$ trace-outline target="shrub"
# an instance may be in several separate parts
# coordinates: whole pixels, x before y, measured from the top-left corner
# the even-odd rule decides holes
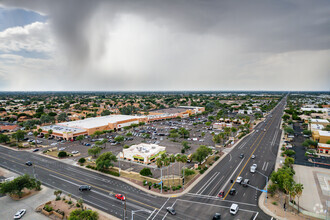
[[[176,190],[176,186],[172,186],[172,191],[175,191]]]
[[[72,201],[68,201],[68,204],[72,204]]]
[[[129,145],[124,145],[124,147],[122,148],[126,149],[130,147]]]
[[[285,147],[281,147],[281,150],[284,151],[287,149]]]
[[[56,201],[61,200],[61,198],[62,197],[58,196],[56,197]]]
[[[144,168],[140,171],[140,175],[145,176],[152,176],[152,173],[150,169],[148,168]]]
[[[50,212],[54,209],[52,207],[46,204],[43,209],[48,212]]]
[[[198,172],[201,174],[202,174],[206,171],[203,169]]]
[[[79,202],[78,204],[77,202],[76,207],[80,207]]]
[[[295,151],[291,150],[286,150],[282,153],[290,157],[294,155],[295,153]]]
[[[86,161],[86,159],[82,157],[83,158],[81,158],[77,161],[81,164],[85,163]]]
[[[274,205],[277,205],[277,202],[275,201],[271,203]]]
[[[189,176],[195,174],[195,171],[191,169],[185,169],[184,171],[184,175],[187,176]]]
[[[214,161],[216,161],[221,157],[218,156],[217,155],[214,159]]]
[[[66,157],[67,156],[67,152],[63,151],[61,151],[58,153],[58,157],[61,158]]]
[[[148,182],[144,180],[143,182],[143,186],[145,186],[149,183]]]
[[[183,147],[181,150],[182,155],[183,154],[185,153],[185,149]]]
[[[148,182],[148,185],[151,186],[152,186],[152,182]]]
[[[276,184],[272,184],[268,186],[268,191],[270,194],[272,198],[274,196],[277,189],[277,185]]]
[[[12,143],[8,146],[13,147],[17,146],[16,143]]]

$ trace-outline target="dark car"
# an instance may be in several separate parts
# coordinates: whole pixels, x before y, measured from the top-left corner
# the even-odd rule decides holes
[[[32,166],[32,162],[31,161],[27,161],[25,164],[28,166]]]
[[[240,154],[240,156],[239,156],[241,159],[244,158],[244,154],[242,154],[244,153]]]
[[[86,185],[82,185],[79,187],[79,191],[90,191],[91,190],[91,186]]]
[[[229,193],[231,195],[235,195],[236,193],[236,189],[234,188],[232,188]]]
[[[224,191],[220,191],[218,195],[220,198],[224,197]]]
[[[34,149],[33,152],[35,152],[39,151],[39,149]]]
[[[168,207],[166,208],[169,213],[173,215],[176,215],[176,212],[174,208],[172,207]]]
[[[221,214],[219,213],[215,213],[212,219],[213,220],[220,220],[221,218]]]

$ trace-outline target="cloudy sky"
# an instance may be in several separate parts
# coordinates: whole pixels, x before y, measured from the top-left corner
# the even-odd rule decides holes
[[[0,0],[0,91],[25,90],[110,90],[247,90],[330,90],[330,0],[324,0],[227,0],[130,0],[124,1],[108,0]]]

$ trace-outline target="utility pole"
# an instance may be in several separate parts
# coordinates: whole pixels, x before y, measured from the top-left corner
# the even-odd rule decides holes
[[[161,170],[161,194],[162,192],[162,188],[163,184],[162,179],[162,167]]]

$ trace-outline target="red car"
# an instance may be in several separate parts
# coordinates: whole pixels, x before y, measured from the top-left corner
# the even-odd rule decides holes
[[[221,198],[224,197],[224,191],[220,191],[219,195],[217,195]]]
[[[115,197],[120,200],[125,201],[125,196],[120,194],[116,194]]]

